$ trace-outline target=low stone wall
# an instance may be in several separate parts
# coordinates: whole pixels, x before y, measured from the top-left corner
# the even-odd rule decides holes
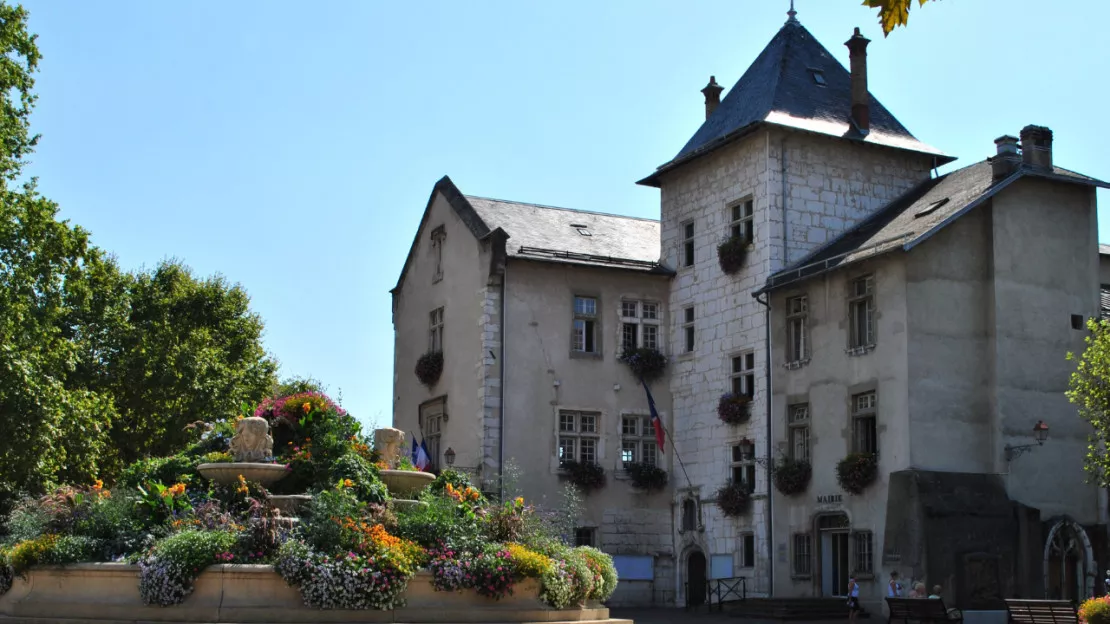
[[[356,610],[322,610],[306,606],[297,588],[288,586],[268,565],[219,565],[208,568],[197,579],[194,590],[181,605],[163,607],[143,605],[138,589],[138,566],[107,563],[33,568],[25,580],[17,577],[10,591],[0,597],[0,623],[78,622],[131,623],[136,621],[226,623],[404,622],[408,624],[581,622],[585,624],[632,624],[630,620],[612,620],[606,607],[594,604],[580,609],[553,610],[538,600],[539,584],[531,578],[515,586],[513,595],[496,602],[469,591],[454,593],[434,591],[429,572],[420,572],[411,580],[405,595],[407,606],[393,611]]]

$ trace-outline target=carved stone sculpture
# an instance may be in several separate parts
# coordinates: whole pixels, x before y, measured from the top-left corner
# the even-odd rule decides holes
[[[246,417],[237,422],[237,431],[230,444],[230,451],[236,462],[259,462],[272,456],[273,439],[269,434],[269,424],[263,417]]]
[[[405,439],[405,435],[404,431],[392,428],[383,428],[375,430],[374,435],[374,440],[375,450],[379,453],[381,460],[386,462],[388,466],[392,468],[396,467],[402,452]]]

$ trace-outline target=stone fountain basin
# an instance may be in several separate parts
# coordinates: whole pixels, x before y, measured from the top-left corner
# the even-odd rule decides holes
[[[312,500],[312,496],[308,495],[271,495],[269,497],[269,501],[281,512],[283,516],[292,517],[296,517],[301,509],[310,501]]]
[[[197,471],[206,478],[223,485],[232,485],[238,483],[240,474],[247,481],[261,483],[265,488],[286,477],[289,472],[284,464],[245,462],[226,462],[224,463],[209,463],[201,464],[197,467]]]
[[[404,499],[413,499],[427,486],[435,480],[435,476],[431,473],[399,470],[381,470],[379,475],[393,497]]]

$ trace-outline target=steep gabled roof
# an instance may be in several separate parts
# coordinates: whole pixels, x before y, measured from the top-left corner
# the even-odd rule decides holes
[[[477,240],[484,240],[498,232],[513,240],[506,243],[506,256],[531,260],[623,269],[668,274],[673,272],[660,264],[660,223],[654,220],[463,195],[447,175],[434,186],[396,285],[390,292],[398,291],[402,285],[437,195],[442,194],[452,209]]]
[[[855,226],[787,268],[772,275],[758,294],[776,289],[826,272],[898,249],[908,251],[929,238],[946,226],[1023,177],[1033,177],[1093,187],[1110,188],[1106,182],[1058,167],[1048,170],[1022,165],[1013,174],[998,182],[993,182],[992,163],[986,160],[923,182]]]
[[[935,148],[917,140],[874,96],[870,94],[870,132],[864,137],[851,124],[851,74],[795,18],[791,18],[778,32],[713,112],[676,156],[638,184],[658,186],[658,177],[663,173],[697,158],[747,134],[762,124],[770,124],[934,156],[938,165],[956,160]],[[815,71],[821,74],[824,85],[814,78]]]

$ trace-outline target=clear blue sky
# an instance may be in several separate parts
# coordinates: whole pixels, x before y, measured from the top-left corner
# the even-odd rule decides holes
[[[115,253],[126,268],[150,267],[165,257],[177,256],[203,275],[219,272],[246,287],[266,324],[266,347],[280,360],[282,373],[320,377],[364,423],[391,421],[392,334],[389,289],[394,285],[432,186],[447,173],[465,193],[658,218],[658,191],[633,184],[678,152],[704,118],[701,90],[710,75],[731,86],[785,21],[788,0],[544,2],[85,2],[35,1],[27,3],[44,58],[36,87],[41,98],[33,122],[43,138],[31,168],[45,194],[60,203],[64,216],[92,231],[94,243]],[[854,0],[797,0],[800,21],[846,66],[845,42],[856,25],[869,37],[870,89],[917,137],[970,163],[992,154],[994,138],[1033,122],[1053,128],[1057,164],[1109,180],[1107,121],[1110,2],[943,0],[912,11],[910,26],[883,38],[873,12]],[[1099,239],[1110,240],[1110,215],[1102,208]],[[1110,193],[1100,191],[1100,204],[1110,208]]]

